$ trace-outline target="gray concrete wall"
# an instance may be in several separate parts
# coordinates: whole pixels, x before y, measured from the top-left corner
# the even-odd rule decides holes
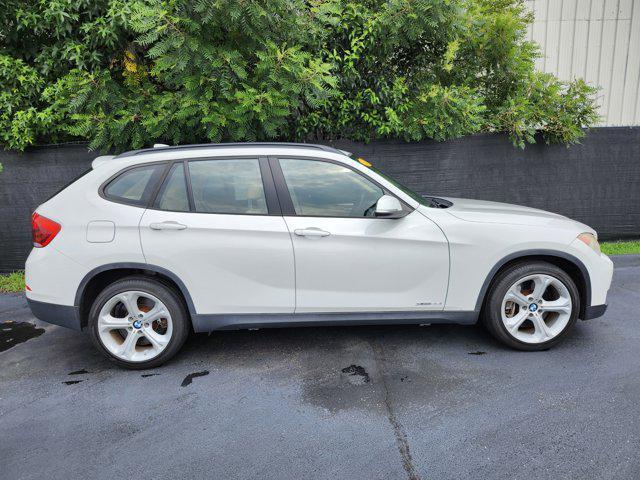
[[[374,142],[368,145],[342,141],[333,144],[362,156],[406,185],[423,194],[473,198],[522,204],[563,214],[594,227],[603,239],[626,238],[640,238],[640,127],[628,128],[600,128],[590,131],[582,144],[568,148],[561,146],[533,145],[523,150],[515,149],[504,135],[478,135],[442,143],[430,142],[407,143],[396,141]],[[59,146],[35,148],[24,153],[0,152],[0,161],[4,166],[4,172],[0,174],[0,271],[21,269],[31,247],[30,214],[36,207],[64,185],[90,167],[90,162],[98,153],[89,152],[84,145]]]

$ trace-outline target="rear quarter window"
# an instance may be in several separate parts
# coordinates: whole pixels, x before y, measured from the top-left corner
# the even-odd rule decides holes
[[[166,164],[155,164],[153,165],[146,165],[130,168],[122,172],[108,183],[103,189],[104,197],[117,202],[139,206],[146,206],[149,202],[159,182]]]

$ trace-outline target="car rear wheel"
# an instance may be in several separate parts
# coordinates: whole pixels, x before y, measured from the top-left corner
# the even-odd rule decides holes
[[[189,329],[188,317],[182,302],[172,289],[160,282],[144,277],[130,277],[118,281],[105,288],[98,296],[92,306],[89,317],[89,329],[92,340],[99,350],[118,365],[132,369],[147,369],[161,365],[174,356],[184,343],[188,335]]]
[[[509,346],[521,350],[546,350],[563,339],[576,322],[580,306],[580,299],[576,285],[567,273],[555,265],[539,261],[513,265],[498,274],[491,286],[483,311],[483,322],[492,335]]]

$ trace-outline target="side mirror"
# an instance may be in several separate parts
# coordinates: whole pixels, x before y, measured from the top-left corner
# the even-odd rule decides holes
[[[402,205],[398,199],[390,195],[383,195],[378,201],[376,205],[375,212],[375,216],[385,217],[392,216],[402,212],[403,210]]]

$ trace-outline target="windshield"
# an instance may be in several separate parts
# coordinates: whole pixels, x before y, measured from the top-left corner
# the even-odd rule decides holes
[[[432,202],[428,197],[426,198],[407,187],[403,185],[392,177],[386,174],[380,170],[372,166],[368,167],[368,168],[385,179],[410,197],[423,205],[428,206],[432,206]]]
[[[368,168],[385,179],[386,180],[407,195],[422,205],[432,208],[449,208],[454,204],[450,201],[442,198],[421,195],[397,181],[397,180],[378,169],[369,162],[362,158],[358,158],[351,154],[351,158],[355,160],[362,165]]]

